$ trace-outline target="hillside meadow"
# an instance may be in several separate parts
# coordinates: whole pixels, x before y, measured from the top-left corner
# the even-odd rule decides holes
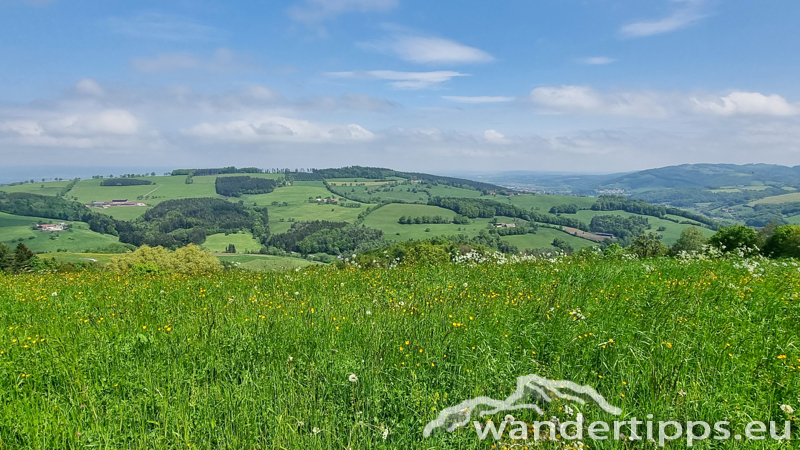
[[[567,448],[656,448],[631,442],[605,441],[559,442],[511,441],[509,435],[480,442],[472,426],[422,437],[423,428],[444,408],[481,395],[502,400],[514,392],[517,377],[530,374],[591,386],[623,412],[617,420],[654,414],[655,420],[727,420],[738,434],[749,420],[792,422],[797,440],[796,418],[784,406],[800,409],[800,271],[796,262],[755,259],[623,259],[575,256],[523,261],[459,257],[460,263],[368,269],[313,266],[286,273],[227,272],[198,276],[95,273],[0,276],[0,448],[256,449]],[[569,411],[583,413],[589,421],[614,419],[590,400],[584,405],[563,398],[544,405],[544,419],[525,409],[512,413],[521,420],[572,419]],[[694,448],[754,448],[755,442],[733,441],[695,441]],[[790,448],[786,442],[758,441],[758,448]],[[504,412],[478,420],[503,421]],[[685,441],[674,441],[669,448],[685,448]]]

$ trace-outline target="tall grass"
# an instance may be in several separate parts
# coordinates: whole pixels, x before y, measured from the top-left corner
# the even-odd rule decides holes
[[[204,276],[129,277],[106,274],[0,276],[0,448],[201,449],[305,448],[503,448],[503,442],[479,442],[472,427],[422,438],[422,429],[444,408],[483,394],[501,400],[513,392],[517,376],[533,374],[591,385],[627,417],[653,415],[655,420],[728,420],[739,434],[749,420],[788,420],[780,405],[800,406],[800,270],[793,262],[673,260],[626,261],[567,258],[554,261],[362,270],[313,267],[290,273],[232,273]],[[701,441],[694,448],[753,448],[753,441]],[[594,405],[570,405],[592,420],[613,419]],[[639,448],[643,443],[601,441],[584,443],[593,448]],[[530,442],[528,448],[564,448],[565,443]],[[553,402],[546,414],[568,419],[558,402]],[[791,444],[761,441],[758,448],[787,448]],[[526,421],[543,420],[520,410],[518,417]]]

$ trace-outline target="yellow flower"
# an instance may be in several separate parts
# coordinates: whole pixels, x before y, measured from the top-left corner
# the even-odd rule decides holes
[[[787,356],[785,355],[780,355],[776,358],[781,359],[786,359]]]

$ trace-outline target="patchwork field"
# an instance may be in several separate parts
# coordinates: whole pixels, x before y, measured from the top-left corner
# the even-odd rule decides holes
[[[469,225],[445,224],[401,224],[397,222],[402,215],[414,217],[438,215],[449,218],[455,216],[454,212],[440,207],[424,205],[390,204],[380,208],[369,215],[363,223],[367,226],[384,230],[386,240],[397,242],[399,241],[427,239],[435,236],[465,234],[471,237],[477,235],[482,229],[486,231],[491,219],[473,219]],[[556,237],[563,239],[577,249],[592,245],[590,241],[575,237],[561,231],[540,227],[536,234],[501,237],[517,246],[521,250],[539,248],[549,248],[556,249],[550,245]],[[505,218],[499,217],[498,221],[515,222],[514,218]]]
[[[661,219],[655,217],[645,216],[651,226],[650,232],[664,236],[662,240],[666,245],[671,245],[675,243],[679,237],[682,230],[689,227],[689,225],[675,223],[667,220]],[[566,217],[576,217],[587,224],[591,222],[592,217],[599,215],[618,215],[624,217],[636,216],[636,214],[630,213],[623,211],[596,211],[582,210],[575,214],[565,214]],[[700,228],[707,238],[714,234],[714,231],[706,228]],[[664,227],[665,231],[656,231],[660,227]],[[682,221],[686,218],[674,217]]]
[[[268,207],[270,219],[270,231],[274,234],[285,233],[295,221],[322,220],[353,223],[366,208],[376,204],[361,203],[362,208],[350,208],[308,199],[339,197],[326,188],[322,181],[296,181],[287,186],[278,187],[271,193],[228,198],[216,195],[214,184],[217,176],[194,176],[192,184],[185,184],[186,176],[145,177],[155,184],[143,186],[109,187],[100,186],[101,180],[81,180],[66,196],[84,203],[95,201],[106,201],[119,198],[147,203],[148,207],[114,207],[94,210],[121,220],[135,220],[155,205],[166,200],[203,197],[224,198],[229,201],[239,202],[248,207]],[[374,192],[368,197],[386,200],[400,200],[417,204],[391,204],[378,209],[366,218],[364,225],[382,230],[386,239],[395,242],[413,239],[426,239],[434,236],[463,234],[474,236],[487,227],[489,219],[477,219],[466,225],[439,224],[402,225],[397,222],[400,216],[440,215],[449,218],[455,215],[452,211],[426,205],[428,198],[427,189],[433,196],[464,198],[479,198],[501,202],[509,202],[517,206],[547,213],[553,205],[574,204],[587,209],[595,202],[596,198],[559,195],[546,195],[482,196],[480,191],[443,185],[433,186],[420,183],[393,187],[387,192]],[[37,251],[53,251],[58,248],[81,251],[97,247],[115,238],[94,235],[78,226],[71,238],[58,240],[68,245],[59,247],[55,242],[45,242],[42,237],[22,228],[0,228],[0,240],[6,242],[35,235],[31,243]],[[543,230],[535,235],[502,238],[512,243],[522,250],[532,248],[552,248],[551,243],[557,237],[565,240],[575,249],[593,244],[589,241],[553,230]],[[388,182],[366,179],[347,178],[327,180],[347,194],[355,190],[355,197],[366,196],[366,190],[388,186]],[[240,236],[230,238],[223,236],[210,236],[204,246],[215,252],[223,252],[229,243],[233,243],[239,252],[256,250],[260,247],[253,239]],[[653,232],[663,235],[663,241],[669,245],[676,241],[681,231],[688,226],[649,217]],[[46,182],[43,189],[40,183],[1,188],[11,191],[56,194],[69,182]],[[573,216],[588,224],[595,215],[633,215],[627,212],[582,210]],[[282,174],[246,174],[250,176],[278,179],[284,178]],[[789,200],[798,194],[788,194],[771,199]],[[711,230],[703,229],[707,237],[712,234]],[[665,227],[665,231],[656,231],[661,226]],[[223,176],[238,176],[243,174],[228,174]],[[354,186],[363,182],[368,186]],[[354,203],[341,198],[341,202]],[[503,221],[514,220],[498,218]]]
[[[794,202],[800,202],[800,193],[795,192],[793,193],[763,198],[750,203],[749,205],[762,204],[776,204]]]
[[[243,195],[240,199],[248,205],[265,206],[269,208],[270,224],[270,230],[274,233],[283,233],[291,226],[290,219],[297,221],[324,220],[333,221],[344,221],[353,222],[363,210],[370,205],[365,204],[360,208],[349,208],[328,204],[310,203],[309,198],[315,199],[336,196],[325,188],[321,182],[306,182],[314,185],[296,185],[277,188],[272,193],[255,195]],[[288,206],[272,206],[272,202],[288,203]]]

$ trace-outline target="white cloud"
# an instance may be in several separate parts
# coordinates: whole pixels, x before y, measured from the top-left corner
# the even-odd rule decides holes
[[[499,96],[443,96],[442,98],[446,100],[455,102],[460,103],[477,104],[490,103],[496,103],[509,102],[515,100],[515,97]]]
[[[660,19],[649,21],[638,21],[623,26],[620,30],[621,35],[625,37],[642,37],[666,33],[678,30],[689,26],[704,18],[708,15],[702,11],[705,0],[671,0],[675,3],[682,4],[673,13],[666,17]]]
[[[662,117],[668,114],[667,109],[661,105],[657,95],[643,92],[622,92],[610,94],[600,94],[590,87],[586,86],[567,86],[540,87],[533,90],[530,94],[530,100],[546,112],[600,114],[652,117]]]
[[[608,57],[598,56],[600,57],[591,57],[579,59],[576,61],[582,64],[591,65],[603,65],[610,64],[617,61],[616,60]]]
[[[424,64],[434,63],[439,64],[474,63],[482,63],[494,61],[494,57],[482,50],[459,43],[452,40],[436,37],[423,36],[406,33],[398,33],[387,39],[376,42],[358,44],[363,48],[371,49],[395,55],[404,60],[410,62]]]
[[[233,72],[238,71],[247,70],[251,67],[245,60],[229,49],[225,48],[219,48],[209,58],[204,58],[188,53],[178,53],[160,54],[153,58],[132,58],[131,63],[137,71],[147,73],[155,73],[182,70],[202,70],[212,72]]]
[[[386,70],[374,70],[372,71],[358,71],[336,72],[327,73],[329,76],[340,78],[390,80],[389,85],[397,89],[405,89],[410,90],[436,88],[441,84],[450,80],[455,77],[470,76],[467,74],[451,71],[411,72],[405,72]]]
[[[508,143],[507,139],[506,139],[505,135],[493,129],[484,131],[483,136],[485,140],[491,143]]]
[[[50,121],[43,123],[44,131],[51,134],[89,136],[97,134],[106,134],[129,135],[136,133],[139,126],[138,120],[128,111],[119,109],[110,109],[92,114],[83,114],[64,116],[55,120]]]
[[[75,86],[75,90],[78,94],[95,97],[99,97],[103,96],[105,92],[99,84],[95,80],[88,78],[86,78],[79,81]]]
[[[375,135],[371,132],[356,124],[338,125],[327,124],[276,116],[265,116],[256,118],[220,123],[211,123],[205,122],[180,131],[185,135],[197,138],[246,143],[282,142],[309,143],[366,141],[374,139]]]
[[[772,95],[766,96],[760,93],[754,92],[733,92],[726,96],[709,99],[704,99],[692,98],[697,111],[725,116],[738,115],[790,116],[798,114],[800,111],[797,106],[792,105],[784,98],[778,95]]]
[[[326,20],[332,19],[341,14],[349,11],[366,12],[384,12],[395,8],[398,4],[398,0],[305,0],[302,5],[297,5],[289,8],[288,12],[290,17],[297,21],[308,23],[317,23]]]
[[[184,42],[217,40],[220,36],[220,31],[213,27],[204,25],[184,17],[154,13],[147,13],[135,17],[125,18],[109,18],[106,24],[112,32],[138,38]]]
[[[142,133],[141,121],[128,111],[119,109],[108,109],[95,112],[86,112],[69,114],[40,111],[28,111],[24,117],[5,120],[0,119],[0,147],[5,149],[0,155],[11,151],[11,155],[2,156],[9,162],[25,159],[25,148],[90,149],[134,148],[143,153],[158,139],[158,133],[148,132]],[[47,163],[65,162],[79,160],[86,155],[67,152],[57,152],[47,156]],[[42,164],[41,156],[37,156],[27,162],[31,164]]]

